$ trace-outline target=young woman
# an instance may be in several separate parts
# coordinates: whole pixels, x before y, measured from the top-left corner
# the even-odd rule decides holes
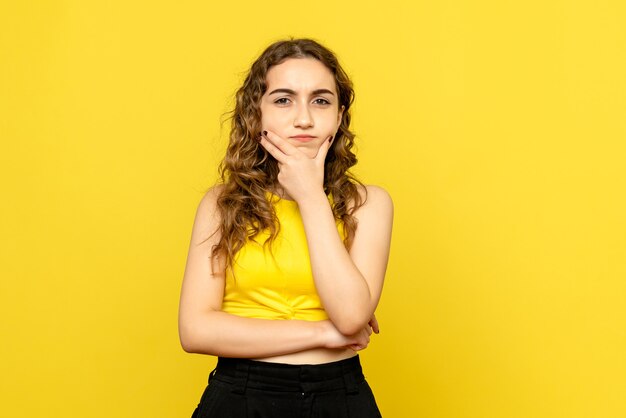
[[[291,39],[272,43],[253,64],[241,88],[237,92],[229,145],[220,169],[221,183],[209,189],[198,205],[181,292],[179,312],[179,336],[184,351],[218,356],[218,363],[192,417],[360,417],[381,417],[373,395],[362,371],[357,351],[367,348],[372,331],[379,333],[374,313],[380,298],[389,254],[393,213],[392,199],[383,188],[362,184],[347,171],[358,161],[351,151],[355,136],[350,130],[350,107],[354,99],[352,84],[333,53],[312,39]]]

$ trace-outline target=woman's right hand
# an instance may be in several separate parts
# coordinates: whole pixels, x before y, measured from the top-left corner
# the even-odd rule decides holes
[[[370,324],[366,325],[362,330],[355,334],[348,336],[341,334],[336,328],[330,320],[325,320],[321,322],[324,335],[324,339],[326,342],[326,348],[349,348],[355,351],[364,350],[368,345],[370,340],[370,336],[372,332],[372,328]]]

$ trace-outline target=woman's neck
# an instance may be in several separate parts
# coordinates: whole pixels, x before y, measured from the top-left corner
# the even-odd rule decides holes
[[[278,196],[282,199],[287,200],[294,201],[294,199],[279,185],[277,186],[270,190],[270,192]]]

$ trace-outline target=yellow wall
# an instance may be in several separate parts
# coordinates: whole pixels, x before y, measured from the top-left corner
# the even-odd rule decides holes
[[[182,351],[177,334],[178,298],[194,212],[203,190],[213,181],[228,129],[220,130],[219,121],[250,62],[271,42],[288,35],[315,37],[336,51],[355,83],[354,129],[359,140],[359,174],[366,182],[385,186],[395,199],[396,213],[391,259],[379,314],[382,329],[362,356],[367,375],[385,417],[472,418],[614,418],[626,416],[626,82],[626,7],[622,1],[404,1],[233,2],[71,1],[3,2],[0,8],[0,159],[2,202],[0,207],[1,415],[8,417],[190,417],[215,359]]]

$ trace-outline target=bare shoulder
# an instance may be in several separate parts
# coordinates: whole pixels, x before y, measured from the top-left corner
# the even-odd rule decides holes
[[[194,238],[203,241],[215,232],[220,220],[219,212],[217,206],[217,201],[223,189],[223,185],[219,184],[209,188],[198,204],[194,224],[193,232]]]
[[[388,217],[393,215],[393,201],[388,191],[381,186],[373,185],[357,185],[357,189],[364,203],[362,206],[355,211],[355,216],[359,217],[359,214],[371,214],[379,216],[386,216]]]
[[[222,192],[224,185],[220,184],[216,184],[208,189],[200,201],[198,207],[204,209],[208,209],[215,210],[217,206],[217,201]]]

